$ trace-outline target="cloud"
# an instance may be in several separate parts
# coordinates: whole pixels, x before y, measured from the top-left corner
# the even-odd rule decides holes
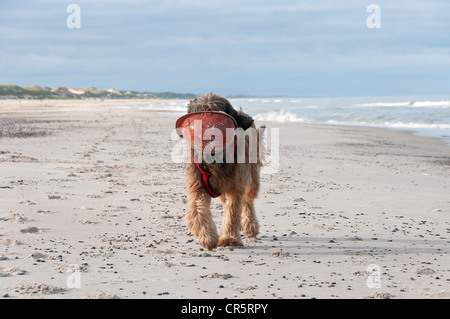
[[[230,1],[182,0],[164,1],[124,0],[74,1],[81,6],[81,29],[68,29],[65,23],[68,14],[65,10],[68,3],[55,0],[26,1],[2,2],[0,6],[0,38],[2,42],[0,82],[7,83],[47,85],[60,81],[72,86],[95,85],[101,87],[142,90],[203,91],[215,90],[246,94],[302,94],[310,92],[321,95],[361,95],[371,91],[394,93],[397,86],[400,94],[417,91],[435,93],[448,84],[450,41],[447,35],[450,25],[448,15],[450,3],[440,0],[426,1],[414,0],[404,3],[383,0],[378,2],[382,10],[382,28],[374,30],[366,27],[366,4],[356,0],[330,1],[272,1],[264,0]],[[411,83],[411,75],[429,80]],[[411,85],[406,87],[398,84],[403,80]],[[38,78],[39,83],[28,83]]]

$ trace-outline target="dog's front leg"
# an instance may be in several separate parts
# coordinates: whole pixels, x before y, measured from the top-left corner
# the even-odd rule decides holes
[[[241,213],[243,205],[243,194],[236,192],[233,193],[227,193],[221,196],[224,212],[224,217],[222,223],[222,227],[220,235],[219,246],[243,246],[240,236],[241,218]]]
[[[212,218],[212,214],[210,210],[211,198],[204,190],[198,190],[196,191],[188,192],[188,209],[185,217],[187,224],[191,231],[198,240],[199,244],[209,250],[211,250],[217,247],[219,239],[215,224]]]

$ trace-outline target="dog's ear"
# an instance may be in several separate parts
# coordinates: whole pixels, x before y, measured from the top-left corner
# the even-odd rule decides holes
[[[238,127],[242,128],[245,130],[249,128],[253,123],[254,122],[253,118],[242,111],[242,109],[240,109],[237,113],[235,117],[235,119],[238,125]]]

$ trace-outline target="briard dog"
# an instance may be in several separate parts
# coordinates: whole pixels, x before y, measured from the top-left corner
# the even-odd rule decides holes
[[[219,153],[214,154],[215,158],[213,161],[198,161],[196,150],[191,145],[190,158],[186,166],[186,178],[188,201],[188,207],[186,215],[186,222],[191,231],[198,240],[200,245],[210,250],[220,246],[243,246],[240,234],[241,226],[245,237],[256,237],[259,231],[259,225],[255,212],[254,201],[258,194],[260,186],[260,173],[263,159],[262,138],[260,140],[260,131],[261,127],[257,129],[252,118],[240,109],[236,111],[226,98],[210,93],[205,95],[201,95],[190,101],[187,113],[209,112],[214,113],[222,112],[234,119],[237,126],[235,132],[242,132],[243,138],[238,138],[237,133],[233,138],[234,146],[225,148]],[[222,203],[224,213],[220,235],[217,232],[210,208],[212,197],[219,197]],[[256,151],[256,156],[251,156],[252,150]],[[251,131],[256,138],[251,138]]]

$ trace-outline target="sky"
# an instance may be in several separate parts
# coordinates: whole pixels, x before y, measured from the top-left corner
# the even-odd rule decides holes
[[[257,0],[73,0],[26,0],[14,1],[0,0],[0,84],[14,84],[22,86],[68,86],[77,88],[89,86],[151,92],[206,93],[275,96],[369,96],[450,94],[450,0],[444,0],[339,0],[281,0],[277,1]],[[80,6],[80,28],[68,28],[66,8],[72,3]],[[373,12],[367,12],[367,7],[373,3],[380,7],[380,28],[369,28],[366,21]]]

